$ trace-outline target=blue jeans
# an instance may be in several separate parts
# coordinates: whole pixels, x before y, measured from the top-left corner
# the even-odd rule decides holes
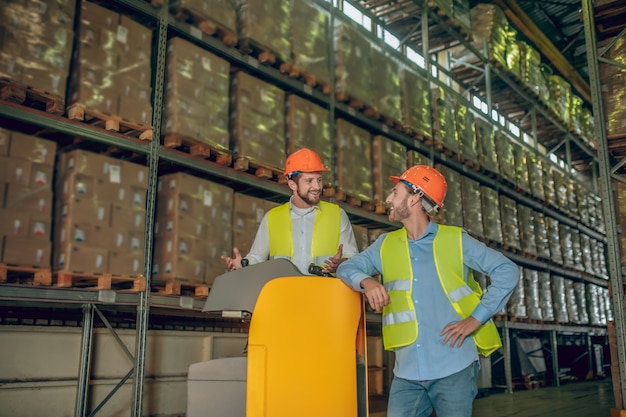
[[[434,407],[437,417],[471,417],[473,401],[477,393],[476,378],[480,364],[476,361],[463,370],[444,378],[427,381],[414,381],[394,377],[390,390],[387,417],[429,417]]]

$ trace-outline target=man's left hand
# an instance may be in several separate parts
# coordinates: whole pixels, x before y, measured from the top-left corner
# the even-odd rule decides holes
[[[475,331],[483,324],[480,321],[471,316],[463,320],[447,325],[440,334],[440,336],[445,336],[443,342],[444,345],[450,341],[450,347],[461,347],[466,337],[470,336]]]

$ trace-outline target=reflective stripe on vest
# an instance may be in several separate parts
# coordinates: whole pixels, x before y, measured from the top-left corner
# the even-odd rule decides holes
[[[411,298],[413,273],[411,264],[406,230],[404,228],[388,233],[382,243],[380,252],[381,256],[383,283],[391,300],[390,304],[383,307],[383,326],[382,330],[385,349],[390,350],[413,343],[417,340],[418,332],[418,325],[413,302]]]
[[[341,217],[340,209],[337,205],[321,201],[319,204],[319,209],[316,209],[315,219],[311,244],[311,255],[313,262],[319,265],[323,264],[323,261],[336,254],[339,242]],[[268,231],[270,247],[270,259],[281,258],[293,259],[293,247],[292,226],[290,212],[290,203],[286,203],[272,209],[268,213]]]
[[[462,229],[458,227],[439,225],[437,234],[433,243],[433,249],[435,264],[440,281],[454,309],[463,319],[469,317],[479,303],[482,295],[482,290],[474,278],[471,270],[469,271],[467,284],[464,279],[464,272],[462,242]],[[472,334],[479,353],[484,356],[488,356],[502,346],[501,340],[496,327],[491,319]]]
[[[388,234],[381,248],[381,261],[387,259],[386,265],[394,267],[386,269],[383,261],[383,280],[391,298],[391,306],[397,301],[399,305],[395,308],[383,309],[383,324],[389,323],[389,328],[386,333],[384,325],[382,334],[390,340],[384,339],[385,349],[392,349],[411,344],[417,339],[418,327],[417,319],[408,319],[405,315],[401,315],[411,323],[393,318],[385,319],[385,314],[397,314],[404,311],[410,311],[415,314],[413,304],[410,299],[411,293],[412,273],[406,276],[406,271],[397,272],[403,268],[398,265],[411,265],[406,231],[404,228]],[[437,234],[433,242],[434,261],[441,284],[451,304],[457,313],[463,318],[469,317],[480,301],[483,292],[470,271],[467,284],[464,279],[464,272],[462,242],[462,229],[458,227],[439,225]],[[502,346],[499,334],[494,324],[491,320],[479,328],[473,335],[479,353],[484,356],[488,356]],[[409,330],[406,334],[400,331],[400,327],[398,323],[402,323],[402,331]],[[405,302],[408,297],[410,304],[408,309]],[[401,286],[400,282],[406,283]],[[389,290],[394,287],[394,291]]]

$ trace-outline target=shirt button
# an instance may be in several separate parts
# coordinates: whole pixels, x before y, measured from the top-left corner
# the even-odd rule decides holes
[[[421,344],[416,344],[416,347],[419,348],[421,347]]]

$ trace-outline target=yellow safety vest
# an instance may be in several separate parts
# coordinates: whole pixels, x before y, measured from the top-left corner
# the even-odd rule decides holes
[[[339,242],[341,217],[340,208],[338,205],[321,201],[319,204],[319,209],[316,209],[315,219],[311,244],[311,250],[312,262],[319,266],[324,265],[325,260],[335,255],[337,251]],[[293,249],[292,226],[290,212],[290,203],[286,203],[272,209],[268,213],[268,229],[270,248],[270,259],[281,258],[293,259]]]
[[[383,282],[392,302],[383,308],[383,338],[385,349],[390,350],[415,343],[418,335],[418,323],[411,296],[413,277],[406,229],[402,228],[388,234],[382,244],[380,253],[383,272]],[[463,319],[469,317],[479,303],[482,295],[482,290],[470,271],[467,284],[464,279],[464,272],[462,242],[462,229],[452,226],[438,225],[438,231],[433,242],[433,250],[436,269],[442,286],[453,308]],[[478,329],[473,335],[478,351],[482,356],[488,356],[502,346],[501,340],[496,327],[491,319]]]

